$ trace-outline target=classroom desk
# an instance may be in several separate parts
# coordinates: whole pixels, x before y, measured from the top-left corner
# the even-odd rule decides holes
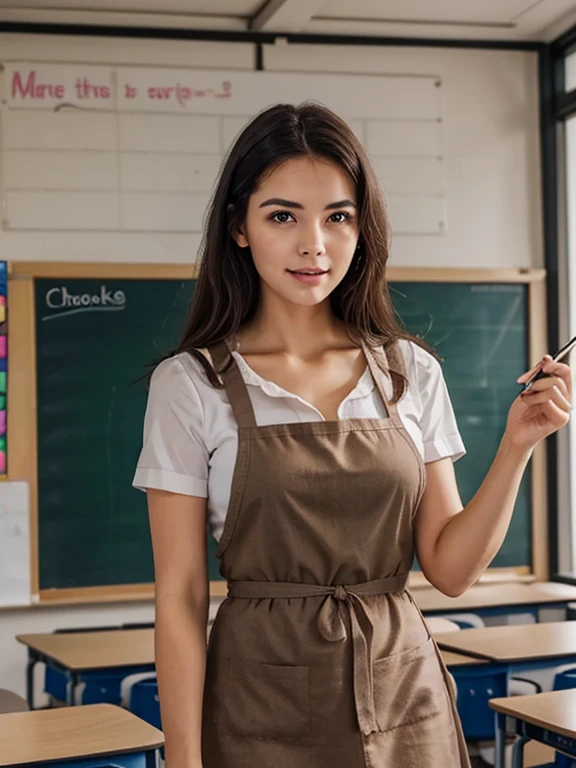
[[[42,662],[64,673],[68,679],[66,703],[72,706],[75,702],[75,689],[81,681],[81,673],[96,670],[100,671],[126,669],[126,673],[154,671],[154,629],[131,629],[93,632],[63,633],[18,635],[16,639],[28,647],[27,682],[26,680],[27,698],[30,709],[34,709],[33,690],[34,667],[38,662]]]
[[[431,616],[450,613],[472,612],[481,616],[507,615],[531,613],[537,622],[539,609],[556,608],[566,609],[569,602],[576,601],[576,586],[550,582],[479,584],[471,586],[463,595],[456,598],[450,598],[432,587],[414,588],[411,593],[417,604],[425,616]]]
[[[510,625],[473,629],[436,636],[437,643],[444,650],[449,650],[487,660],[498,669],[505,668],[509,676],[521,671],[554,667],[564,664],[576,664],[576,621],[565,621],[523,625]],[[505,744],[501,729],[496,734],[496,768],[503,768],[505,764]]]
[[[507,665],[514,671],[518,671],[521,667],[525,669],[545,668],[564,663],[576,663],[576,620],[575,621],[549,622],[537,624],[496,626],[435,635],[438,645],[443,649]]]
[[[512,768],[523,768],[524,746],[528,741],[533,740],[543,743],[571,757],[576,759],[576,690],[562,690],[532,695],[494,699],[489,702],[491,707],[496,713],[497,742],[501,745],[505,743],[506,729],[506,718],[512,719],[514,732],[519,737],[514,746]],[[503,768],[503,747],[497,752],[495,768]]]
[[[440,649],[440,653],[445,664],[449,668],[457,668],[465,666],[475,666],[489,663],[488,659],[483,659],[462,654],[447,650]]]
[[[124,709],[107,704],[97,704],[82,707],[45,709],[31,712],[4,714],[0,716],[0,766],[29,766],[50,761],[80,760],[107,756],[110,762],[123,756],[130,755],[129,761],[132,768],[155,768],[158,763],[158,751],[164,744],[163,733]]]

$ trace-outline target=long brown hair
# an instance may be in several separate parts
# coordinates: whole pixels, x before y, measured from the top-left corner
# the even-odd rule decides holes
[[[249,247],[239,248],[231,233],[244,222],[250,197],[267,174],[287,159],[306,156],[335,163],[345,170],[355,185],[359,214],[359,248],[346,275],[330,296],[331,308],[335,316],[342,320],[352,341],[388,348],[399,338],[411,340],[436,356],[435,352],[425,342],[405,331],[392,303],[386,279],[386,267],[389,256],[389,228],[379,184],[362,145],[345,122],[324,106],[313,102],[306,102],[300,105],[278,104],[262,112],[243,129],[225,159],[209,208],[200,250],[197,282],[186,325],[178,347],[172,354],[188,352],[201,362],[211,385],[222,386],[219,376],[202,350],[234,336],[242,326],[254,316],[259,303],[260,281]],[[400,372],[391,370],[395,401],[404,393],[407,382]]]

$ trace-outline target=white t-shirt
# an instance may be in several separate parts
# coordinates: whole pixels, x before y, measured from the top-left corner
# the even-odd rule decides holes
[[[184,352],[160,363],[151,380],[144,426],[143,446],[133,483],[138,489],[155,488],[181,494],[206,497],[209,528],[216,540],[220,539],[226,517],[238,444],[237,427],[225,390],[211,387],[199,362]],[[401,340],[399,344],[405,359],[408,388],[398,404],[399,416],[426,463],[450,456],[454,462],[466,453],[457,425],[440,364],[434,357],[413,342]],[[258,425],[324,421],[322,414],[303,399],[262,378],[250,368],[239,353],[233,352],[249,393]],[[387,414],[369,369],[367,367],[356,386],[338,407],[338,418],[385,418]],[[386,394],[392,397],[392,383],[386,378]]]

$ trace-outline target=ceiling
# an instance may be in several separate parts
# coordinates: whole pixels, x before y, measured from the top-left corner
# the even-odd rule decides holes
[[[576,0],[353,0],[267,0],[0,0],[0,21],[162,27],[218,30],[324,34],[504,40],[550,41],[576,23]]]

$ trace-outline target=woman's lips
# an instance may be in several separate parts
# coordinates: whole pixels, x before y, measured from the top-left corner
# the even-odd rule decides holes
[[[287,270],[295,279],[302,283],[314,285],[320,283],[324,277],[328,274],[329,270],[309,270],[304,269],[300,270]]]

